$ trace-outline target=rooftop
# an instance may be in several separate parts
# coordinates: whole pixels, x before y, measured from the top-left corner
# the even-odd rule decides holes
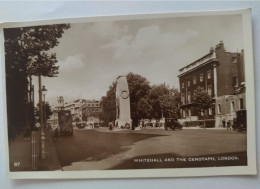
[[[179,68],[179,73],[180,75],[197,67],[203,64],[212,60],[215,60],[216,59],[216,55],[215,52],[211,52],[207,54],[199,59],[188,65],[180,69]]]

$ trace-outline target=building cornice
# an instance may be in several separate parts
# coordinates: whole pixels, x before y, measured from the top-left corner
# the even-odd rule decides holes
[[[192,67],[193,68],[186,68],[185,72],[180,73],[178,76],[179,78],[192,72],[200,68],[210,64],[213,63],[215,63],[216,66],[218,64],[218,60],[217,58],[213,58],[211,59],[210,59],[205,62],[204,62]]]

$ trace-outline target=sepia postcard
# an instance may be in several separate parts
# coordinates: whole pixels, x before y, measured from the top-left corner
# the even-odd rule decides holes
[[[4,121],[6,148],[6,170],[8,178],[17,179],[25,179],[124,178],[180,177],[227,175],[256,175],[255,119],[254,74],[252,39],[251,9],[220,11],[110,16],[22,22],[1,24],[1,48],[3,89]]]

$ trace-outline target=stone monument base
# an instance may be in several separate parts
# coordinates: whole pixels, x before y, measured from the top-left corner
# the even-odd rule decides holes
[[[115,128],[122,129],[132,129],[132,120],[116,120],[115,123]]]

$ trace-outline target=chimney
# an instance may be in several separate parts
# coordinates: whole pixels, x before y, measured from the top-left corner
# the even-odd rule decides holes
[[[210,49],[210,53],[213,53],[214,52],[214,48],[212,46]]]
[[[215,51],[216,53],[220,53],[225,52],[224,44],[223,41],[219,41],[221,42],[217,45],[216,46]]]

